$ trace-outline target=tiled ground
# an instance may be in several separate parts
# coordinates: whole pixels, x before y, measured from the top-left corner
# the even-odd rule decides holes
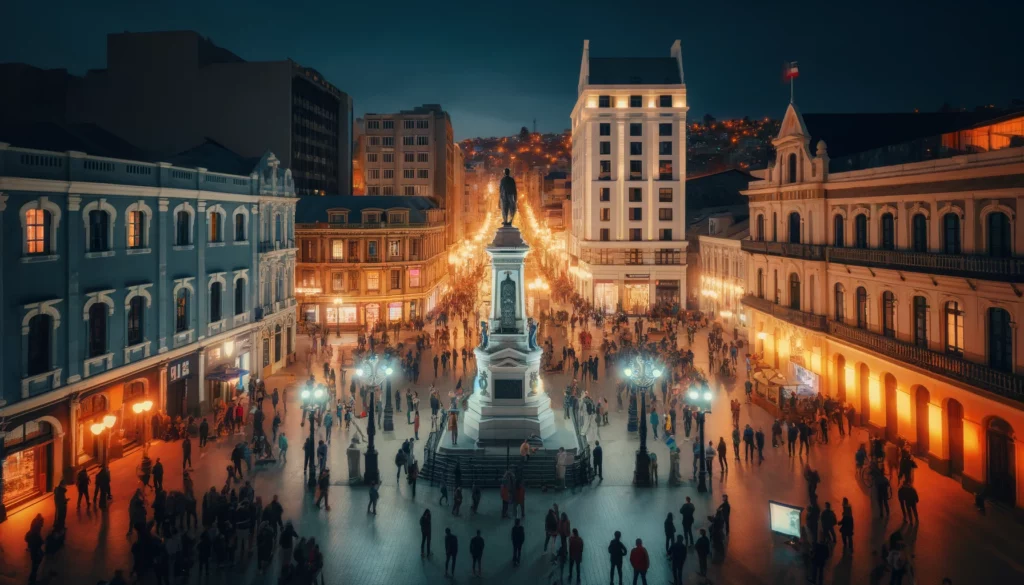
[[[331,512],[317,511],[303,485],[301,439],[309,430],[300,427],[294,396],[284,426],[292,442],[290,460],[275,468],[261,469],[253,476],[258,495],[279,494],[288,517],[302,535],[315,536],[326,550],[326,582],[398,585],[441,581],[444,527],[451,527],[461,539],[456,582],[552,583],[551,566],[542,552],[544,512],[556,501],[585,539],[583,583],[604,583],[608,577],[607,544],[614,530],[621,530],[627,543],[640,536],[652,551],[651,583],[668,582],[668,565],[660,554],[665,544],[662,525],[666,512],[677,513],[686,495],[695,499],[699,517],[706,516],[727,492],[733,505],[732,530],[724,561],[712,567],[711,576],[716,583],[799,583],[806,577],[802,558],[768,530],[767,499],[804,504],[806,491],[801,475],[802,461],[768,448],[764,465],[734,464],[723,478],[716,467],[710,494],[698,494],[691,483],[678,487],[667,487],[668,452],[663,443],[651,439],[651,448],[660,455],[662,484],[653,489],[634,489],[630,484],[636,439],[625,434],[625,413],[614,412],[613,386],[601,371],[601,381],[591,387],[591,394],[607,395],[613,407],[610,426],[590,428],[590,440],[600,440],[605,452],[605,480],[575,493],[527,492],[527,539],[522,567],[511,568],[510,521],[500,519],[500,500],[496,491],[485,491],[479,515],[468,514],[468,498],[459,519],[437,505],[438,490],[422,482],[414,499],[407,484],[394,481],[393,455],[402,439],[412,436],[403,411],[395,414],[395,433],[377,438],[384,481],[378,516],[366,515],[367,489],[345,485],[347,433],[336,428],[330,456],[333,479]],[[1024,578],[1024,528],[996,507],[983,517],[974,510],[971,496],[950,480],[920,466],[916,480],[921,496],[921,528],[906,529],[906,537],[917,557],[915,563],[919,584],[938,584],[943,576],[950,576],[955,584],[1012,582]],[[115,568],[128,568],[127,498],[133,487],[138,454],[113,463],[115,502],[106,514],[69,511],[69,545],[48,562],[50,583],[92,583],[110,576]],[[875,561],[871,555],[890,532],[901,528],[898,504],[887,522],[878,520],[867,495],[853,477],[853,454],[859,441],[848,439],[814,449],[807,459],[823,475],[818,497],[837,505],[843,496],[850,498],[856,519],[855,553],[843,556],[839,547],[826,573],[826,583],[866,584]],[[20,511],[0,527],[0,584],[25,582],[28,562],[22,539],[31,517],[40,512],[52,523],[53,506],[48,500]],[[195,455],[197,491],[223,482],[229,441],[224,440]],[[715,408],[707,428],[713,438],[729,433],[728,400],[742,388],[742,379],[715,391]],[[253,561],[216,573],[210,583],[274,583],[277,560],[273,574],[258,575]],[[167,467],[166,487],[179,490],[180,445],[156,443],[151,450]],[[434,556],[420,559],[418,518],[426,506],[434,513]],[[478,528],[486,539],[483,580],[470,577],[469,539]],[[771,419],[761,410],[744,404],[740,423],[769,428]],[[561,420],[560,388],[566,383],[565,375],[545,378]],[[686,568],[688,582],[695,581],[696,556],[691,555]],[[295,370],[267,383],[272,387],[303,373]],[[436,382],[445,394],[456,382],[451,375]],[[429,426],[429,412],[423,391],[423,439]],[[690,468],[689,443],[683,443],[683,471]],[[700,362],[706,345],[702,334],[694,345]],[[421,377],[420,388],[428,387],[432,372]],[[564,336],[553,332],[559,350]]]

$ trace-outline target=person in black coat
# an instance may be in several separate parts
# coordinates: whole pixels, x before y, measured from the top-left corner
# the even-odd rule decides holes
[[[429,509],[426,509],[420,519],[421,537],[421,557],[428,556],[431,554],[430,548],[431,540],[431,514]],[[424,546],[426,552],[424,555]]]
[[[472,573],[476,576],[482,576],[482,555],[485,547],[485,543],[480,530],[477,530],[476,535],[470,540],[470,550],[472,562]],[[453,575],[454,573],[454,566],[453,568]]]
[[[622,571],[623,559],[628,552],[626,547],[621,541],[621,532],[616,531],[613,539],[608,546],[608,550],[610,557],[611,564],[610,577],[610,582],[614,584],[614,576],[617,569],[618,572],[620,585],[622,585]]]
[[[456,536],[452,533],[450,528],[445,528],[445,552],[446,556],[445,565],[445,577],[449,576],[449,560],[451,564],[451,575],[454,577],[455,565],[458,549],[458,541]]]
[[[710,541],[708,538],[704,529],[700,529],[699,533],[700,535],[695,544],[695,549],[698,555],[699,567],[699,575],[706,577],[707,571],[708,556],[710,552]]]
[[[687,548],[684,542],[684,536],[678,535],[669,550],[669,555],[671,562],[673,581],[675,585],[682,585],[683,581],[682,577],[683,569],[687,554]]]
[[[603,452],[599,441],[595,441],[595,447],[592,453],[593,466],[595,474],[603,481]]]
[[[511,532],[511,536],[513,549],[513,566],[519,566],[521,562],[521,557],[522,549],[525,539],[525,530],[521,523],[520,519],[516,518],[514,522],[514,525]]]

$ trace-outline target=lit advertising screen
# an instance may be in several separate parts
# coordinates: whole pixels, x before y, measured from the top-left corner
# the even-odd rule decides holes
[[[800,529],[800,518],[802,507],[794,506],[773,501],[769,501],[770,525],[772,531],[777,533],[795,538],[800,538],[801,534]]]

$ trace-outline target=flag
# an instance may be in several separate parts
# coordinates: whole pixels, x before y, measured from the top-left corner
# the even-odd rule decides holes
[[[797,63],[796,61],[792,62],[787,62],[784,66],[784,79],[789,80],[797,78],[799,74]]]

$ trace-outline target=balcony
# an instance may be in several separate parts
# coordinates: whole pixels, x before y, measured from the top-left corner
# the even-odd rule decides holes
[[[826,260],[825,246],[794,243],[750,240],[741,240],[741,249],[746,252],[763,254],[808,260],[815,260],[822,261]]]
[[[741,300],[742,304],[764,313],[769,314],[779,319],[798,326],[819,331],[825,331],[827,320],[825,316],[804,312],[787,306],[774,303],[768,300],[751,295],[745,295]]]
[[[270,240],[258,242],[258,253],[266,253],[280,250],[291,249],[295,247],[294,240],[282,239],[283,240],[269,241]]]
[[[601,250],[585,249],[580,259],[592,265],[684,265],[684,258],[681,250],[673,249],[668,251],[656,250],[641,251],[616,249]]]
[[[870,267],[953,276],[958,276],[1005,282],[1024,282],[1024,258],[1002,258],[974,255],[954,255],[906,251],[837,247],[829,247],[826,252],[830,262]]]
[[[961,357],[937,352],[867,330],[858,328],[841,322],[829,321],[828,326],[829,334],[835,337],[899,361],[913,365],[937,374],[946,376],[1018,401],[1024,401],[1024,377],[1012,373],[999,371],[982,364],[969,361]]]

